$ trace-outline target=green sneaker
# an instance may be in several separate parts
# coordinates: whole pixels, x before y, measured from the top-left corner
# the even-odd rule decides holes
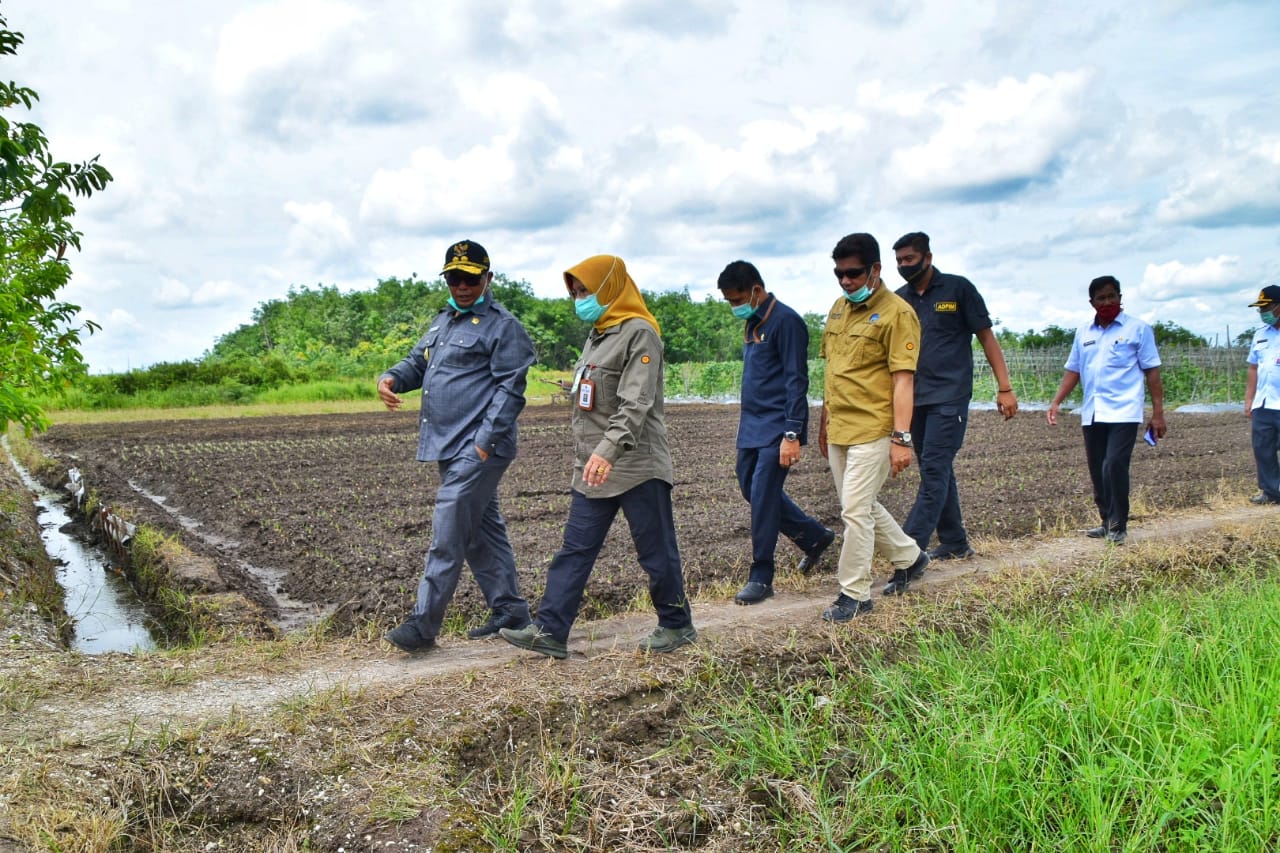
[[[557,640],[543,630],[534,622],[525,627],[520,629],[501,628],[498,633],[504,640],[518,647],[558,659],[565,659],[568,655],[567,646],[565,642]]]
[[[667,653],[694,642],[697,637],[697,633],[693,626],[689,625],[681,628],[670,628],[658,627],[650,635],[639,642],[638,646],[639,650],[646,652]]]

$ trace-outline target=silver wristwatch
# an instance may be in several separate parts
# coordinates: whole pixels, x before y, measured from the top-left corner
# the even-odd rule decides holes
[[[794,431],[786,431],[783,436],[784,440],[793,442],[798,440],[798,434]]]

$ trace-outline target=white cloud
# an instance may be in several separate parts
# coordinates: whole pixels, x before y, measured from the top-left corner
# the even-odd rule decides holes
[[[243,286],[235,282],[223,280],[203,281],[192,294],[191,303],[192,307],[214,307],[247,302],[253,295]]]
[[[1196,163],[1193,171],[1187,171],[1156,208],[1158,220],[1168,224],[1190,224],[1208,227],[1239,225],[1263,226],[1280,224],[1280,137],[1265,137],[1251,142],[1227,145],[1210,160]]]
[[[171,278],[164,278],[157,289],[154,300],[155,304],[160,307],[180,307],[188,305],[191,299],[191,290],[185,283]]]
[[[288,240],[287,254],[292,257],[321,263],[347,251],[354,245],[354,237],[346,220],[336,210],[333,204],[327,201],[309,204],[290,201],[284,204],[284,211],[293,221]]]
[[[1175,260],[1160,264],[1147,264],[1142,280],[1136,288],[1137,294],[1146,300],[1161,301],[1184,297],[1194,293],[1235,291],[1241,282],[1240,259],[1233,256],[1222,255],[1192,264],[1186,264]]]
[[[1076,237],[1089,237],[1129,233],[1136,227],[1140,210],[1136,204],[1128,203],[1110,203],[1087,209],[1074,217],[1069,235]]]
[[[1048,180],[1075,141],[1092,125],[1088,100],[1092,73],[1084,70],[1051,74],[1033,73],[1023,80],[1006,77],[991,85],[970,82],[934,93],[928,101],[937,127],[926,142],[897,150],[891,158],[896,187],[909,194],[970,200],[985,200],[1009,195],[1032,183]],[[908,96],[907,104],[919,99]]]
[[[223,28],[212,72],[215,89],[224,95],[235,96],[248,89],[257,74],[287,66],[296,60],[317,54],[331,40],[363,17],[360,11],[348,5],[324,0],[282,0],[278,2],[252,7],[233,16]]]

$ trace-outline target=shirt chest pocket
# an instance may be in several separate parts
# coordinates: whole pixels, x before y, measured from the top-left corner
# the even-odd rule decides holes
[[[441,360],[441,363],[467,366],[488,360],[482,338],[474,333],[463,331],[455,331],[441,334],[433,350],[433,357]]]
[[[829,357],[833,357],[853,365],[858,365],[886,361],[886,354],[879,330],[865,324],[845,331],[829,335],[827,341]]]
[[[590,372],[590,377],[595,387],[595,393],[600,404],[611,410],[617,409],[622,372],[620,367],[605,365],[595,365]]]
[[[1124,368],[1137,362],[1138,345],[1136,341],[1115,341],[1107,349],[1106,366],[1112,368]]]

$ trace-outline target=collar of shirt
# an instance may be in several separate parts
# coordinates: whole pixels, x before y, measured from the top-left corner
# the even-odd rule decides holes
[[[777,300],[773,294],[767,294],[767,298],[756,307],[755,312],[747,321],[744,327],[744,342],[761,342],[760,331],[769,318]]]

